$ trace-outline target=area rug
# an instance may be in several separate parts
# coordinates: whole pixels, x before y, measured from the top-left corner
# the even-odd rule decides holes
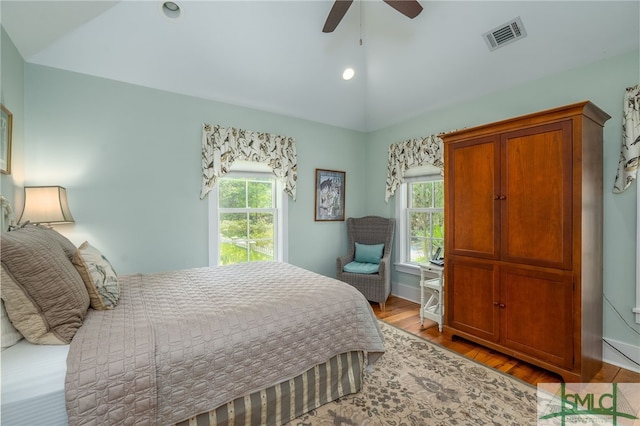
[[[339,399],[310,412],[287,424],[293,426],[348,425],[506,425],[536,425],[536,388],[498,371],[485,366],[412,334],[380,321],[380,325],[385,337],[386,354],[374,364],[372,371],[366,371],[363,389],[359,392]]]

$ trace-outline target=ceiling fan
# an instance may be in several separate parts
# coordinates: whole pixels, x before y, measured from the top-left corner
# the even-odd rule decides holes
[[[343,18],[354,0],[335,0],[326,21],[322,31],[325,33],[330,33],[334,31]],[[382,0],[386,3],[404,15],[412,19],[419,15],[423,8],[418,2],[417,0]]]

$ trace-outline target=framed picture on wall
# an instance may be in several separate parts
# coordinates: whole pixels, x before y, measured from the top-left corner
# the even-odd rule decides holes
[[[315,221],[345,221],[345,172],[330,170],[316,169],[315,192]]]
[[[0,104],[0,173],[6,174],[10,174],[11,158],[12,126],[12,114],[4,105]]]

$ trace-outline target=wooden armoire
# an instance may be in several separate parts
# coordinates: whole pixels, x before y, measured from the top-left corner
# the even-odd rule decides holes
[[[445,335],[462,337],[559,374],[568,382],[589,381],[600,369],[602,364],[603,192],[603,124],[611,117],[590,102],[578,103],[443,135],[445,172]]]

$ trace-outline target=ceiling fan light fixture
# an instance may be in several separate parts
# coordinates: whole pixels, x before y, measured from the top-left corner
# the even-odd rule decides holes
[[[162,5],[162,10],[163,12],[168,18],[175,19],[179,17],[181,12],[180,7],[178,4],[172,1],[165,1]]]
[[[347,81],[353,78],[355,74],[355,70],[352,68],[350,67],[345,69],[342,75],[342,78]]]

